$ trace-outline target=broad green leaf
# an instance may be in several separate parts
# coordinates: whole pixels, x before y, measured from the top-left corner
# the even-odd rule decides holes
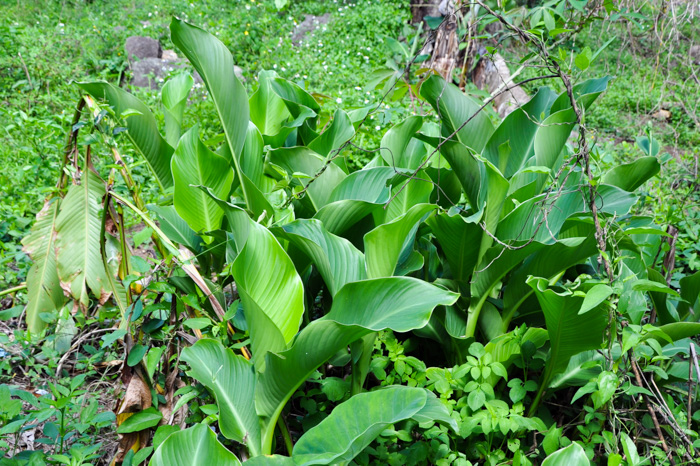
[[[460,143],[452,141],[446,141],[441,148],[441,153],[448,162],[456,175],[474,212],[481,210],[482,205],[479,202],[479,196],[482,183],[482,178],[485,177],[485,168],[484,164],[477,160],[473,151],[464,145]]]
[[[33,263],[27,275],[27,286],[28,300],[25,320],[28,330],[34,334],[39,334],[47,325],[40,317],[41,313],[50,312],[61,308],[65,299],[61,288],[56,266],[55,237],[55,231],[60,202],[58,198],[52,202],[46,204],[36,217],[36,221],[29,234],[22,241],[25,252],[32,258]]]
[[[247,317],[253,313],[261,312],[274,323],[286,344],[297,334],[304,309],[303,286],[291,260],[277,240],[267,228],[253,221],[242,210],[231,207],[226,213],[235,238],[238,254],[230,269],[236,283]],[[251,325],[251,334],[255,358],[262,357],[267,348],[256,345],[258,335],[263,333]]]
[[[342,145],[353,137],[355,133],[354,128],[347,113],[340,109],[335,112],[332,122],[323,133],[322,133],[307,146],[324,157],[338,157],[338,150]],[[335,160],[343,162],[338,166],[345,166],[343,158],[339,158]]]
[[[659,326],[658,328],[674,342],[684,338],[693,337],[700,334],[700,323],[696,322],[676,322]],[[665,339],[657,338],[653,335],[651,337],[656,339],[663,344],[668,343]]]
[[[181,431],[172,433],[156,450],[149,463],[150,466],[240,466],[240,461],[218,441],[215,433],[206,424],[197,424],[192,427]]]
[[[107,281],[101,250],[102,210],[102,199],[105,194],[104,183],[95,172],[89,169],[83,173],[82,185],[71,185],[62,203],[56,222],[56,249],[59,278],[71,295],[85,307],[89,306],[89,297],[88,288],[96,297],[101,297]]]
[[[589,210],[578,190],[564,191],[560,195],[544,194],[532,198],[519,205],[499,222],[496,236],[502,241],[525,241],[531,238],[540,242],[551,242],[556,238],[560,229],[568,218],[576,214],[589,212]],[[600,185],[597,191],[597,201],[599,208],[599,213],[608,213],[620,216],[625,215],[637,200],[637,196],[612,186]]]
[[[248,203],[249,197],[246,184],[241,179],[243,173],[239,161],[243,149],[249,122],[249,109],[248,100],[245,89],[234,73],[234,65],[232,56],[227,47],[214,36],[201,29],[174,17],[170,26],[172,42],[179,48],[192,64],[204,81],[218,114],[234,164],[236,175],[240,180],[244,198]]]
[[[334,164],[327,164],[325,159],[315,152],[305,147],[293,147],[291,148],[282,148],[270,151],[269,159],[271,163],[283,168],[293,180],[293,184],[298,184],[304,187],[309,186],[306,195],[310,202],[311,215],[327,204],[334,188],[347,176],[340,167]],[[324,171],[309,185],[311,181],[322,170]],[[306,175],[303,179],[298,174]]]
[[[262,135],[256,126],[250,121],[246,133],[246,137],[240,159],[240,166],[242,171],[248,178],[252,184],[256,186],[261,192],[263,188],[263,173],[264,157],[263,153],[264,143]]]
[[[276,420],[284,406],[294,392],[318,367],[330,358],[341,348],[369,333],[389,328],[395,331],[404,332],[426,325],[434,308],[439,305],[452,305],[456,300],[458,295],[417,279],[405,277],[392,277],[348,283],[334,297],[330,313],[322,319],[314,321],[299,334],[289,349],[278,354],[269,353],[266,357],[265,371],[260,374],[255,407],[264,421],[263,436],[263,453],[269,450]]]
[[[367,273],[368,278],[376,278],[393,276],[401,254],[405,247],[410,247],[418,224],[428,213],[436,209],[437,205],[429,204],[419,204],[414,206],[405,214],[388,223],[382,224],[365,235],[364,239]]]
[[[597,349],[602,343],[607,323],[607,311],[602,308],[595,308],[584,315],[579,315],[578,311],[581,307],[583,298],[564,293],[558,293],[549,288],[546,280],[539,278],[533,278],[528,281],[534,290],[545,317],[546,325],[550,340],[551,350],[542,381],[542,387],[548,387],[553,376],[564,371],[568,364],[571,357],[583,351]]]
[[[642,461],[640,457],[635,444],[632,440],[626,433],[621,431],[620,435],[622,442],[622,446],[629,466],[640,466],[643,464],[648,464],[648,458]]]
[[[117,429],[117,433],[123,434],[140,431],[157,425],[163,417],[160,411],[153,407],[149,408],[133,414],[125,420]]]
[[[330,415],[308,431],[300,438],[294,447],[293,458],[298,465],[330,464],[347,463],[363,450],[385,429],[392,424],[410,418],[419,412],[426,405],[427,395],[425,389],[399,386],[392,386],[371,392],[358,394],[334,408]]]
[[[590,462],[587,457],[584,449],[577,443],[574,442],[570,444],[570,445],[555,452],[550,455],[543,461],[542,466],[590,466]]]
[[[202,339],[192,346],[184,349],[181,358],[190,365],[189,375],[196,379],[214,393],[219,409],[219,424],[221,431],[227,438],[246,444],[252,456],[260,455],[261,441],[259,420],[252,401],[254,399],[256,379],[253,364],[241,356],[235,354],[216,340]]]
[[[163,105],[165,109],[164,115],[166,139],[170,146],[175,147],[177,146],[181,133],[182,121],[189,94],[194,82],[193,78],[188,74],[180,74],[168,80],[163,87],[161,91],[161,97]]]
[[[608,76],[604,77],[591,79],[582,82],[573,86],[573,94],[580,107],[586,109],[607,89],[607,85],[612,78]],[[571,103],[568,94],[564,90],[553,104],[550,111],[553,114],[564,109],[571,108]]]
[[[588,232],[578,230],[577,234],[589,234],[585,237],[574,237],[562,238],[556,243],[544,246],[525,259],[521,265],[510,274],[503,297],[504,312],[503,319],[504,326],[502,331],[507,331],[507,327],[522,304],[534,291],[527,283],[528,276],[532,275],[553,280],[557,280],[560,275],[571,267],[583,261],[597,253],[597,247],[592,227]]]
[[[700,296],[700,270],[694,274],[686,276],[680,280],[680,294],[683,301],[679,302],[677,308],[680,316],[682,320],[685,320],[692,311],[693,315],[693,320],[698,320],[700,317],[700,303],[697,301]]]
[[[185,246],[193,252],[198,253],[201,249],[202,240],[190,226],[178,214],[174,206],[160,206],[151,204],[147,206],[149,211],[154,212],[160,219],[159,224],[160,228],[170,240]]]
[[[406,213],[411,208],[417,204],[430,203],[434,185],[430,178],[425,172],[419,171],[416,175],[415,179],[408,179],[404,182],[392,188],[392,199],[386,208],[376,213],[377,224],[391,221]]]
[[[483,232],[482,228],[476,223],[471,222],[457,214],[442,213],[438,215],[430,217],[427,222],[431,228],[442,250],[444,259],[449,264],[452,278],[459,281],[464,282],[471,276],[478,261],[479,249]]]
[[[597,284],[590,289],[586,294],[578,314],[583,314],[591,310],[596,307],[614,293],[613,289],[607,285],[603,284]]]
[[[128,129],[126,134],[136,148],[143,156],[155,175],[158,182],[162,188],[170,188],[173,184],[171,169],[171,158],[175,149],[160,135],[155,118],[147,106],[138,99],[120,88],[107,83],[79,83],[78,85],[85,91],[97,99],[105,99],[112,108],[118,118],[122,118],[122,114],[128,110],[133,109],[137,112],[123,118]]]
[[[384,135],[381,142],[379,153],[388,166],[413,170],[417,169],[421,162],[422,154],[417,151],[408,151],[409,145],[416,132],[420,130],[423,124],[423,116],[412,116],[390,128]]]
[[[558,96],[547,87],[541,87],[528,103],[510,113],[496,129],[488,141],[484,149],[483,156],[499,169],[502,174],[508,179],[524,166],[525,162],[534,155],[534,146],[535,136],[543,119],[549,114],[549,108]],[[498,149],[504,144],[509,144],[510,150],[505,154]]]
[[[458,432],[458,425],[456,421],[450,417],[446,404],[441,400],[432,392],[426,390],[427,396],[426,403],[412,418],[420,423],[433,422],[437,422],[449,426],[454,432]]]
[[[618,165],[606,173],[603,177],[602,182],[609,185],[616,186],[628,192],[633,192],[647,180],[659,173],[660,169],[660,165],[656,157],[642,157],[628,164]]]
[[[179,216],[185,220],[192,229],[198,232],[209,232],[219,228],[223,217],[223,210],[205,193],[195,186],[208,186],[217,197],[222,198],[228,196],[234,175],[233,171],[227,161],[222,157],[209,150],[200,140],[198,134],[198,125],[183,135],[172,159],[172,169],[175,187],[174,192],[174,205]]]
[[[456,140],[477,152],[481,152],[494,130],[493,125],[484,111],[479,111],[481,105],[463,93],[458,87],[451,83],[447,83],[444,79],[436,75],[432,75],[421,86],[420,95],[428,101],[435,110],[442,124],[442,136],[446,137],[459,129],[456,136]]]
[[[356,171],[345,178],[334,188],[328,199],[328,204],[322,207],[313,217],[321,220],[328,231],[334,234],[340,235],[360,220],[371,213],[381,205],[389,201],[391,190],[386,183],[396,175],[394,169],[387,167],[378,167]]]
[[[292,128],[284,125],[287,120],[291,116],[284,102],[271,88],[271,81],[277,77],[277,72],[265,70],[259,73],[258,78],[258,88],[255,93],[251,96],[249,101],[250,109],[250,121],[255,124],[269,144],[278,147],[282,145],[287,135],[291,132]]]
[[[301,139],[303,144],[307,145],[317,138],[316,127],[316,117],[320,111],[320,107],[313,97],[299,86],[281,78],[274,78],[270,83],[272,89],[284,102],[293,119],[284,125],[297,129],[298,135]]]
[[[315,219],[299,219],[283,226],[284,238],[301,250],[310,258],[320,273],[333,297],[346,283],[362,280],[366,278],[364,255],[345,239],[334,235],[325,230],[322,223]]]

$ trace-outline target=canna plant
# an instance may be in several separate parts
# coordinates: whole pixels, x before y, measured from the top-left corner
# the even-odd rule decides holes
[[[170,27],[173,41],[201,76],[220,122],[220,136],[203,142],[198,124],[188,128],[184,113],[194,80],[185,75],[171,79],[162,90],[165,136],[150,108],[125,91],[108,83],[80,83],[100,134],[116,160],[107,184],[94,168],[89,150],[65,195],[48,201],[25,245],[35,262],[28,279],[30,298],[26,321],[33,333],[43,330],[42,314],[73,304],[83,309],[111,302],[121,313],[121,329],[128,329],[138,297],[129,274],[121,207],[128,207],[152,229],[154,243],[165,262],[178,271],[170,278],[172,309],[184,309],[195,284],[208,301],[200,312],[224,323],[229,332],[248,332],[250,347],[236,352],[213,332],[181,351],[188,377],[204,386],[216,400],[220,433],[238,446],[232,452],[202,423],[172,434],[155,450],[151,465],[259,463],[290,464],[347,464],[390,425],[401,421],[438,422],[458,435],[456,410],[424,388],[393,385],[365,392],[376,332],[391,330],[433,340],[443,348],[448,365],[471,363],[467,349],[475,340],[484,342],[490,364],[507,371],[521,346],[511,344],[512,330],[525,322],[530,328],[521,341],[549,342],[546,363],[531,410],[533,416],[543,396],[562,385],[561,377],[577,355],[602,348],[611,320],[609,297],[617,295],[633,325],[641,325],[646,292],[656,302],[660,324],[656,334],[673,341],[699,333],[691,311],[697,300],[697,280],[687,283],[679,305],[664,300],[670,292],[646,266],[654,238],[662,233],[644,220],[628,216],[637,199],[634,190],[660,170],[657,158],[648,156],[591,180],[578,168],[568,140],[577,123],[570,96],[542,86],[530,101],[498,123],[482,111],[481,104],[435,74],[422,81],[419,95],[433,107],[437,119],[413,115],[386,131],[376,156],[363,168],[352,172],[344,157],[370,109],[340,110],[321,128],[322,107],[308,91],[268,70],[259,74],[257,89],[250,97],[233,72],[233,59],[225,45],[201,29],[175,18]],[[350,364],[351,382],[349,398],[294,442],[284,419],[291,396],[329,360]],[[573,288],[565,277],[583,266],[595,276],[599,251],[587,183],[595,183],[597,214],[614,235],[614,246],[620,250],[617,270],[635,276],[612,287],[586,276]],[[158,204],[146,205],[114,142],[118,127],[149,167],[162,197]],[[608,77],[578,83],[572,90],[579,108],[587,109],[608,86]],[[225,291],[240,302],[241,315],[225,312]],[[113,187],[117,174],[122,176],[129,197]],[[106,233],[108,224],[116,225],[117,235]]]

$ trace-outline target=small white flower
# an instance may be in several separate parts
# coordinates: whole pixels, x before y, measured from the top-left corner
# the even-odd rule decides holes
[[[339,96],[336,100],[336,101],[338,104],[342,103],[342,100]]]
[[[273,64],[273,69],[276,69],[277,67],[277,65],[275,64]]]
[[[379,131],[381,128],[378,124],[375,128],[375,130]]]

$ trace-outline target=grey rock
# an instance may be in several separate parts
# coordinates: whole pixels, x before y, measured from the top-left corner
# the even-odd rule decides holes
[[[331,17],[330,13],[327,13],[321,16],[306,15],[304,20],[298,24],[293,33],[291,41],[295,45],[299,45],[299,44],[309,32],[317,29],[321,24],[326,24],[330,21]]]
[[[138,87],[149,87],[152,89],[158,89],[163,83],[170,72],[185,66],[183,62],[164,60],[160,58],[149,57],[132,63],[131,67],[133,75],[131,84]]]
[[[690,47],[689,51],[689,55],[691,59],[692,62],[697,65],[700,65],[700,45],[694,45]]]
[[[125,47],[126,49],[128,59],[133,62],[139,59],[154,58],[162,58],[162,49],[159,41],[151,38],[139,36],[132,36],[127,38]]]

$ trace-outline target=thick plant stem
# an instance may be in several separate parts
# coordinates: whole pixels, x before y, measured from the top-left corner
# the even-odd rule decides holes
[[[293,447],[293,443],[288,429],[284,421],[280,415],[277,420],[277,425],[283,437],[287,451],[289,456],[292,456]]]

